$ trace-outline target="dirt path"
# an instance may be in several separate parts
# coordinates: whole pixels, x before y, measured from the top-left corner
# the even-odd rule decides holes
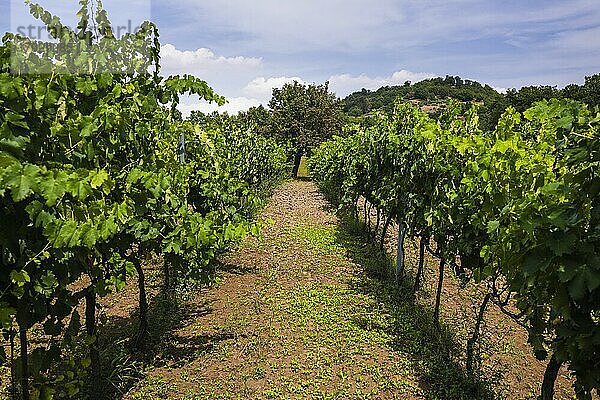
[[[155,309],[155,317],[176,321],[176,326],[162,332],[154,359],[143,372],[144,377],[123,398],[130,399],[413,399],[419,398],[446,399],[496,398],[488,387],[499,387],[494,380],[491,386],[469,380],[454,357],[456,345],[456,329],[443,328],[441,332],[432,326],[427,298],[413,305],[390,280],[382,278],[381,272],[392,269],[390,260],[357,236],[352,225],[339,220],[313,182],[292,181],[276,190],[262,218],[271,222],[261,240],[250,238],[223,259],[218,283],[212,288],[202,290],[186,302],[182,310],[163,308]],[[515,386],[502,384],[503,396],[522,399],[531,397],[537,389],[526,386],[540,378],[533,375]],[[451,321],[462,315],[452,309],[444,311],[444,318]],[[519,362],[527,366],[532,358],[521,353]],[[443,292],[452,299],[454,290],[451,283]]]
[[[179,399],[342,398],[346,399],[385,398],[419,399],[420,389],[407,354],[395,350],[388,311],[378,297],[367,293],[358,278],[362,268],[346,256],[347,249],[339,243],[338,221],[313,183],[294,180],[277,189],[263,217],[273,223],[265,230],[263,240],[248,239],[240,248],[223,259],[223,273],[218,287],[203,291],[194,304],[202,304],[173,334],[164,365],[146,372],[146,377],[126,397],[133,399],[168,398]]]

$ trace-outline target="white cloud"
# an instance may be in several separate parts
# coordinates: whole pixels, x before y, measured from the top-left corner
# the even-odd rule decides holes
[[[171,44],[161,46],[161,56],[162,74],[166,76],[171,75],[191,74],[204,80],[220,94],[225,96],[238,95],[239,91],[247,82],[263,72],[263,63],[262,58],[238,56],[228,57],[217,55],[209,49],[201,48],[191,51],[180,50]]]
[[[155,12],[154,18],[160,27],[162,36],[172,44],[163,45],[163,74],[190,73],[207,81],[218,93],[227,96],[253,98],[263,101],[270,93],[268,77],[301,76],[307,81],[320,80],[334,73],[346,72],[352,75],[334,75],[331,86],[342,96],[356,89],[403,83],[403,79],[383,76],[400,65],[411,71],[432,71],[442,75],[448,74],[472,77],[498,86],[513,87],[530,84],[565,84],[599,71],[600,53],[599,29],[600,11],[597,0],[546,1],[541,0],[500,2],[491,0],[370,0],[307,0],[297,1],[263,0],[253,2],[246,0],[203,1],[197,0],[181,0],[173,3],[155,2],[154,6],[163,7],[165,12]],[[147,11],[133,12],[139,4],[150,4],[150,0],[104,0],[113,22],[146,19]],[[64,21],[73,25],[77,5],[61,0],[44,0],[44,6],[62,15],[72,15]],[[19,14],[29,15],[21,0],[11,0],[12,24],[22,24]],[[263,76],[266,82],[251,82]]]
[[[508,88],[502,87],[500,87],[492,86],[493,89],[499,93],[505,94],[508,90]]]
[[[356,76],[348,74],[334,75],[329,79],[330,85],[330,89],[334,91],[338,96],[343,97],[353,92],[364,88],[370,90],[377,89],[383,86],[403,85],[407,80],[413,83],[426,79],[435,77],[435,74],[419,72],[413,72],[405,70],[401,70],[395,72],[389,76],[385,77],[370,77],[364,74]]]
[[[455,44],[459,41],[470,41],[496,36],[510,38],[528,38],[537,34],[578,28],[584,26],[596,25],[600,15],[597,0],[572,0],[565,2],[500,2],[476,0],[419,1],[407,0],[310,0],[296,1],[264,0],[252,2],[245,0],[231,0],[200,2],[196,0],[184,0],[185,6],[200,19],[212,24],[225,32],[232,32],[244,37],[237,42],[245,49],[265,50],[287,54],[306,51],[331,50],[338,52],[354,52],[358,50],[393,49],[437,43]]]
[[[217,56],[210,49],[204,48],[200,48],[194,51],[184,51],[177,49],[173,44],[166,44],[161,47],[161,63],[164,69],[172,74],[193,73],[201,74],[207,72],[216,67],[220,68],[235,67],[257,68],[261,66],[262,62],[261,58],[239,56],[231,57]]]
[[[281,87],[289,78],[254,78],[263,71],[263,62],[261,58],[239,56],[227,57],[216,54],[208,48],[201,48],[191,51],[180,50],[171,44],[161,46],[161,62],[163,75],[190,74],[205,80],[217,93],[226,97],[229,103],[220,107],[213,103],[208,103],[193,96],[182,96],[178,108],[186,118],[194,110],[199,110],[206,113],[216,111],[234,114],[260,104],[268,102],[273,87]]]
[[[337,47],[345,49],[368,46],[373,40],[380,36],[382,26],[392,26],[400,22],[403,18],[401,11],[395,4],[396,0],[375,0],[367,3],[362,0],[314,0],[292,1],[270,0],[253,1],[241,0],[207,1],[200,3],[196,0],[186,0],[187,7],[197,13],[198,19],[208,21],[224,29],[244,33],[246,38],[251,37],[250,41],[244,40],[245,48],[264,49],[271,51],[299,51],[308,49]]]
[[[281,88],[287,83],[297,81],[302,84],[306,83],[301,77],[288,77],[282,76],[280,77],[268,77],[270,78],[260,77],[256,78],[247,83],[241,90],[243,96],[237,96],[227,97],[228,103],[223,106],[218,106],[214,103],[199,102],[195,98],[188,96],[183,97],[178,108],[186,118],[193,110],[199,110],[205,113],[210,113],[216,111],[221,113],[226,112],[230,114],[236,114],[241,111],[244,111],[252,107],[260,105],[267,105],[271,97],[274,88]],[[230,79],[230,77],[223,75],[222,79]]]
[[[401,70],[395,72],[388,76],[384,77],[371,77],[365,74],[354,76],[350,74],[333,75],[328,79],[330,91],[335,92],[338,97],[343,97],[355,91],[361,90],[362,88],[371,89],[377,89],[383,86],[401,85],[407,81],[416,82],[437,76],[435,74],[419,72],[413,72],[405,70]],[[282,87],[287,83],[297,81],[302,84],[308,84],[307,80],[297,76],[293,77],[282,76],[278,77],[259,77],[254,79],[247,84],[242,91],[244,95],[264,105],[268,103],[271,97],[273,89]]]
[[[241,57],[243,56],[229,57],[218,56],[209,49],[201,48],[193,51],[185,50],[180,50],[169,43],[162,46],[160,50],[161,64],[165,74],[192,74],[200,76],[212,73],[216,69],[229,68],[227,69],[246,68],[259,68],[262,64],[262,59],[254,57]]]
[[[269,100],[274,88],[282,88],[286,83],[290,83],[296,81],[302,84],[306,83],[304,80],[298,77],[288,77],[283,76],[279,77],[274,77],[268,78],[260,77],[256,78],[247,84],[243,91],[247,95],[267,101]]]
[[[600,47],[598,44],[598,38],[600,38],[600,27],[594,27],[589,29],[579,29],[562,32],[556,35],[555,39],[551,41],[551,46],[556,49],[562,52],[574,52],[578,53],[583,52],[592,52],[597,54]]]
[[[532,84],[566,84],[598,71],[600,51],[598,24],[600,13],[597,0],[536,1],[450,0],[445,1],[381,0],[310,0],[296,1],[262,0],[254,3],[243,0],[230,0],[201,2],[197,0],[181,0],[194,29],[199,29],[195,37],[202,35],[207,26],[212,27],[210,35],[204,35],[213,47],[235,54],[259,54],[277,63],[266,72],[254,75],[247,82],[259,76],[299,75],[310,81],[340,72],[348,72],[356,79],[362,71],[369,77],[381,76],[401,62],[402,67],[412,71],[431,71],[442,76],[446,74],[473,77],[477,80],[502,87],[515,87]],[[341,96],[353,89],[340,84],[336,89]]]

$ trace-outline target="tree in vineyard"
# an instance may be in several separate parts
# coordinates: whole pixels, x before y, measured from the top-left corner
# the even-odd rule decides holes
[[[296,82],[284,84],[281,89],[275,88],[269,104],[272,114],[272,121],[271,132],[282,141],[289,141],[293,150],[291,160],[293,160],[293,177],[297,176],[302,156],[309,153],[317,146],[341,130],[344,118],[340,102],[329,90],[328,83],[321,85],[310,84],[306,85]]]

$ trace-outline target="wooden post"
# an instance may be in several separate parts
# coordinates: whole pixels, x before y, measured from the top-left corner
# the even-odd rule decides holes
[[[90,339],[89,350],[91,365],[90,390],[91,390],[90,397],[92,399],[98,399],[102,398],[101,374],[100,355],[98,337],[98,332],[96,322],[96,308],[97,300],[96,293],[94,290],[94,281],[91,286],[87,288],[85,297],[86,333]]]
[[[396,282],[399,283],[401,278],[401,276],[404,272],[404,264],[405,260],[404,247],[404,243],[406,230],[406,226],[404,222],[399,223],[398,236],[397,256],[396,265]]]
[[[29,400],[30,395],[29,390],[29,379],[28,356],[28,348],[27,329],[26,324],[20,324],[19,328],[21,367],[21,394],[23,400]]]
[[[420,240],[419,261],[417,272],[415,277],[415,281],[413,289],[413,296],[415,296],[420,289],[421,285],[421,281],[423,277],[424,273],[425,250],[428,243],[428,239],[423,236],[421,236]]]
[[[178,149],[178,158],[180,163],[183,164],[186,162],[186,154],[185,137],[183,133],[182,132],[179,138]]]
[[[445,264],[446,262],[443,254],[439,266],[438,287],[437,287],[435,304],[434,313],[434,321],[439,328],[440,322],[440,317],[439,319],[441,298],[443,286],[444,276]]]
[[[491,297],[491,293],[487,293],[480,307],[477,315],[476,324],[473,332],[471,336],[467,342],[467,355],[466,362],[467,372],[472,375],[474,375],[474,357],[475,346],[477,343],[481,334],[481,326],[483,322],[486,310]]]

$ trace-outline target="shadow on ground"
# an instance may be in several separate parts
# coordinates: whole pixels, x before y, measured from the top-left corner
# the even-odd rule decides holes
[[[387,333],[394,337],[391,347],[396,351],[409,355],[419,381],[419,385],[428,399],[495,399],[501,397],[494,390],[494,382],[469,377],[465,370],[457,360],[460,349],[451,329],[442,323],[439,328],[433,321],[432,311],[429,307],[413,302],[412,295],[413,276],[403,277],[402,283],[396,284],[394,276],[395,260],[381,251],[364,233],[366,229],[363,223],[342,215],[335,231],[337,242],[344,247],[347,257],[362,268],[363,273],[350,282],[351,287],[358,292],[369,295],[384,305],[394,322]]]
[[[185,296],[172,296],[160,292],[150,300],[148,312],[149,333],[143,348],[132,348],[131,339],[136,334],[139,323],[139,313],[137,309],[127,318],[112,317],[100,328],[101,352],[103,379],[106,384],[103,399],[121,399],[137,382],[144,378],[144,371],[150,367],[158,368],[163,366],[176,367],[187,363],[209,352],[222,341],[231,339],[231,335],[217,332],[210,335],[195,335],[191,336],[178,334],[178,332],[191,325],[199,319],[213,312],[209,301],[191,302],[185,300]]]

